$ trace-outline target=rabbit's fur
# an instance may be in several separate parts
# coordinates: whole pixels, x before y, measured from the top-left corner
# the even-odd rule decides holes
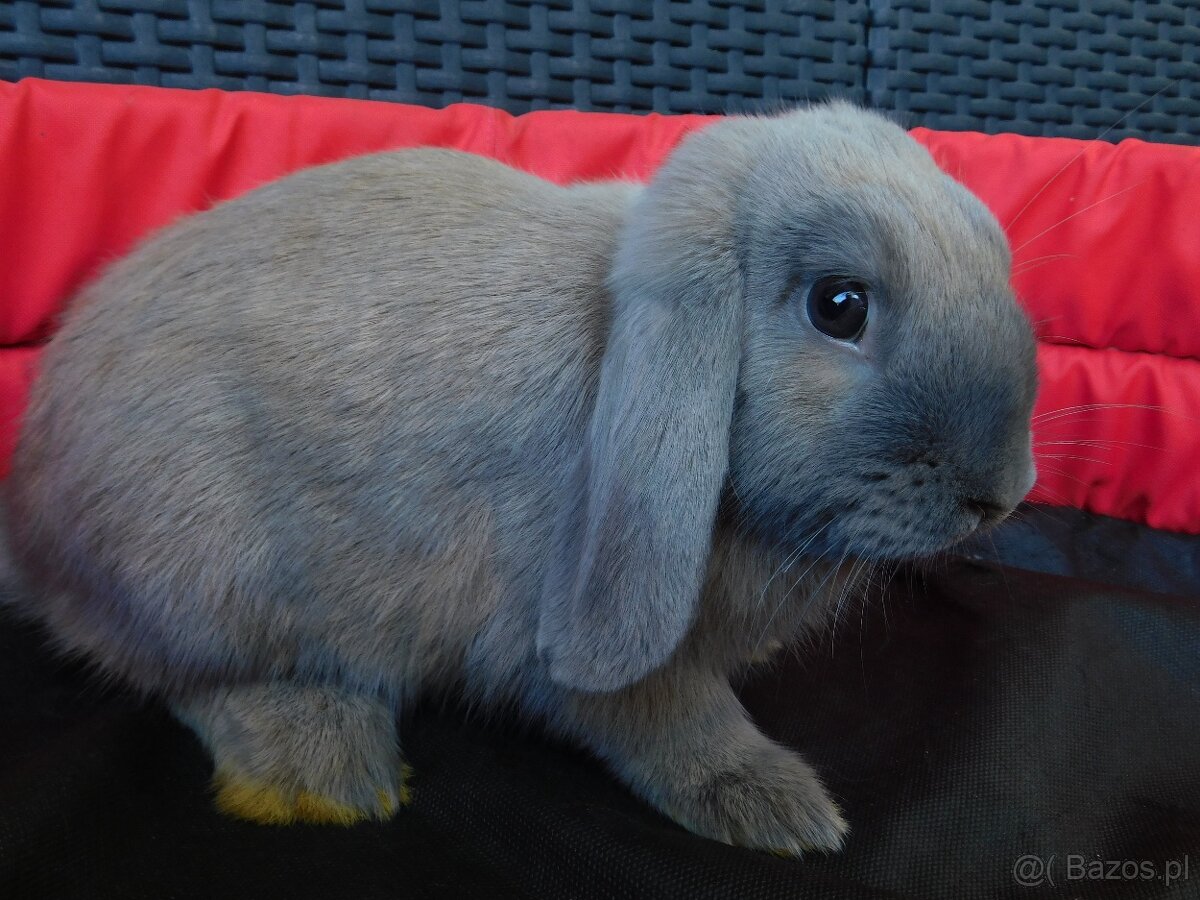
[[[66,648],[85,652],[103,668],[167,699],[213,751],[222,806],[259,821],[383,819],[404,797],[394,715],[419,692],[454,687],[481,704],[512,704],[595,751],[639,794],[693,831],[724,841],[790,852],[838,847],[847,826],[810,767],[753,727],[728,682],[764,645],[824,624],[853,558],[889,559],[934,552],[1015,506],[1032,482],[1029,423],[1035,388],[1034,339],[1009,289],[1009,249],[993,217],[896,125],[848,105],[828,105],[770,118],[727,118],[686,139],[648,187],[613,182],[559,187],[481,157],[430,149],[380,154],[305,171],[168,227],[86,289],[47,348],[8,483],[13,546],[40,599],[29,606]],[[816,277],[854,275],[873,287],[867,333],[855,346],[819,334],[805,316],[805,295]]]

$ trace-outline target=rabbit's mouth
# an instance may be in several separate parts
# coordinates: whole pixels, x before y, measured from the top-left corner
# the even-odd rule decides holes
[[[830,544],[841,544],[842,551],[854,556],[880,561],[893,561],[931,556],[949,549],[982,530],[992,527],[1007,516],[1008,510],[979,511],[969,507],[952,507],[941,512],[931,511],[926,515],[898,515],[888,518],[865,519],[852,514],[838,520],[830,532]]]
[[[877,463],[875,468],[855,469],[853,474],[820,482],[814,479],[792,484],[789,498],[783,491],[755,494],[741,484],[726,497],[729,520],[753,531],[760,540],[785,554],[835,562],[842,558],[884,562],[920,558],[943,552],[973,535],[998,525],[1012,512],[1020,498],[1015,490],[1002,501],[996,491],[968,489],[972,483],[951,465],[923,458],[901,460],[894,466]]]
[[[856,559],[884,562],[926,557],[946,550],[984,529],[992,527],[1007,515],[1007,510],[983,514],[968,508],[892,511],[886,516],[873,514],[860,503],[850,500],[842,510],[820,512],[790,533],[782,543],[788,552],[810,558],[827,560]]]

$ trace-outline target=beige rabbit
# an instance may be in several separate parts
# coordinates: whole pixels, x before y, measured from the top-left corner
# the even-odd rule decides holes
[[[477,703],[512,706],[589,748],[638,794],[698,835],[787,853],[838,848],[847,825],[806,761],[756,730],[728,682],[763,646],[828,623],[850,559],[896,559],[936,551],[1007,514],[1031,486],[1030,416],[1035,390],[1034,338],[1009,289],[1009,248],[993,217],[895,124],[848,105],[828,105],[771,118],[728,118],[685,140],[648,187],[616,182],[559,187],[489,160],[439,149],[386,153],[305,171],[166,228],[82,293],[46,352],[9,481],[11,540],[34,599],[21,602],[64,646],[169,703],[211,749],[222,808],[262,822],[386,819],[406,797],[396,717],[418,693],[456,689]]]

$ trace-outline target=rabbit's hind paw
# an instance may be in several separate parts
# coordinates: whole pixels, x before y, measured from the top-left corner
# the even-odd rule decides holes
[[[216,806],[221,812],[233,817],[267,825],[311,824],[349,826],[365,821],[385,821],[391,818],[400,806],[411,802],[411,794],[406,781],[409,771],[405,765],[398,788],[377,787],[374,804],[350,804],[307,790],[290,790],[225,771],[219,772],[213,778]]]

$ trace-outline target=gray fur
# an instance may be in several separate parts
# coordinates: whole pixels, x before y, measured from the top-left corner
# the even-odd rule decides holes
[[[400,759],[394,717],[390,708],[378,699],[332,686],[280,682],[241,684],[194,692],[172,704],[176,716],[194,730],[210,749],[223,774],[234,773],[250,785],[266,785],[293,801],[299,792],[306,791],[333,799],[362,813],[362,818],[386,818],[402,801],[405,771]]]
[[[648,188],[610,182],[561,188],[485,159],[438,149],[379,154],[303,172],[167,228],[85,290],[46,351],[8,483],[13,548],[41,598],[28,606],[66,648],[88,654],[105,671],[167,698],[208,744],[219,767],[366,808],[383,771],[400,763],[378,710],[394,715],[416,693],[459,685],[480,704],[513,704],[594,750],[639,794],[697,833],[747,846],[796,852],[838,847],[846,826],[811,768],[753,728],[728,683],[765,646],[821,627],[853,580],[850,562],[935,552],[1013,507],[1032,483],[1029,426],[1035,383],[1032,334],[1008,287],[1009,250],[994,219],[894,124],[849,106],[833,104],[769,119],[726,119],[687,139]],[[858,348],[832,341],[808,324],[803,297],[824,274],[859,275],[874,287],[870,322]]]

